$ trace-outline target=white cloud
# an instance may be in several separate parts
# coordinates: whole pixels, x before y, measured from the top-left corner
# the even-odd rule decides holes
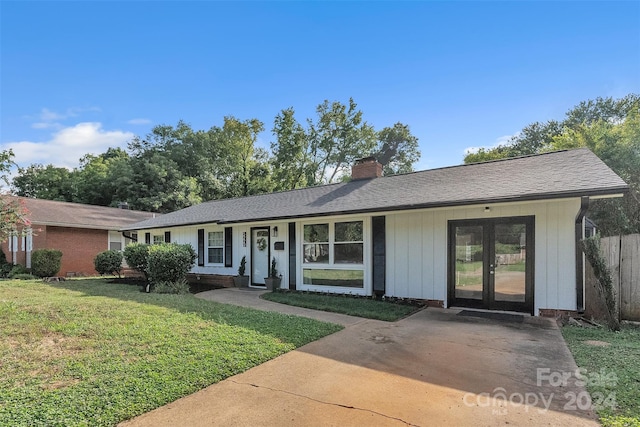
[[[85,112],[98,112],[102,110],[98,107],[92,107],[84,108],[72,107],[63,112],[58,112],[50,110],[47,108],[42,108],[40,112],[34,116],[24,116],[28,120],[35,120],[35,122],[31,124],[31,127],[35,129],[62,129],[63,125],[59,122],[70,118],[74,118]]]
[[[60,128],[63,126],[58,123],[40,122],[36,122],[30,126],[34,129],[45,129],[56,128]]]
[[[102,124],[98,122],[83,122],[72,126],[63,128],[52,134],[48,141],[37,142],[29,141],[9,142],[3,145],[14,150],[15,155],[14,160],[19,166],[24,167],[34,163],[49,164],[60,167],[74,168],[78,166],[80,158],[88,153],[97,154],[103,153],[110,147],[119,147],[124,148],[128,142],[134,137],[134,133],[117,130],[110,131],[102,129]]]
[[[509,143],[513,137],[516,137],[519,133],[519,132],[512,135],[505,135],[497,138],[492,145],[482,146],[474,146],[468,147],[464,149],[464,155],[472,153],[477,153],[481,149],[489,150],[497,147],[500,145],[504,145]]]
[[[135,118],[128,121],[127,122],[128,124],[135,125],[145,125],[150,124],[153,122],[149,119],[143,118]]]

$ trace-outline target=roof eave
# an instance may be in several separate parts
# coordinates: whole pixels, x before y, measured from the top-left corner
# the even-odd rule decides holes
[[[373,213],[378,212],[399,211],[423,209],[464,206],[471,206],[495,203],[505,203],[555,199],[588,196],[617,196],[630,191],[627,185],[603,189],[584,191],[568,191],[552,193],[542,193],[523,196],[516,196],[500,198],[474,199],[468,199],[446,202],[400,205],[384,207],[335,211],[319,213],[251,218],[247,218],[239,220],[225,220],[219,219],[215,220],[179,223],[167,225],[152,225],[135,228],[123,228],[119,231],[131,231],[148,230],[175,227],[183,227],[208,224],[238,224],[255,222],[278,221],[296,219],[345,215]]]

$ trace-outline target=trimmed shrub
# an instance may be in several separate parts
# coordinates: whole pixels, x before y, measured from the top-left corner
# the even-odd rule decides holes
[[[146,280],[148,280],[147,265],[149,249],[149,245],[141,243],[134,243],[125,247],[124,252],[124,258],[128,266],[139,272],[143,274]]]
[[[189,294],[189,283],[184,279],[177,282],[170,282],[164,281],[155,283],[153,289],[155,293],[166,294]]]
[[[186,275],[194,265],[197,255],[191,245],[187,244],[180,244],[170,243],[150,246],[149,250],[147,270],[149,280],[155,287],[158,283],[165,282],[177,283],[186,280]]]
[[[33,275],[40,277],[51,277],[57,275],[61,267],[62,252],[54,249],[38,249],[32,253],[31,268]]]
[[[32,280],[36,279],[36,276],[33,275],[28,273],[23,273],[25,274],[18,274],[14,275],[13,279],[18,280]]]
[[[15,278],[15,276],[23,274],[29,274],[29,273],[28,269],[24,266],[20,265],[21,264],[13,265],[9,264],[10,268],[8,273],[7,276],[9,278]]]
[[[6,257],[1,248],[0,250],[0,278],[6,278],[13,267],[13,265],[7,261]]]
[[[107,274],[116,274],[119,278],[122,268],[123,256],[121,252],[116,250],[108,250],[100,253],[95,256],[94,261],[94,265],[97,272],[102,275]]]

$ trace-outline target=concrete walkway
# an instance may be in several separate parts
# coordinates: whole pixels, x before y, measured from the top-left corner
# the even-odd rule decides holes
[[[307,345],[123,424],[129,426],[393,426],[413,425],[490,426],[496,425],[597,426],[593,412],[577,408],[585,391],[575,383],[576,366],[553,320],[527,317],[508,317],[504,320],[485,319],[483,313],[428,308],[395,323],[355,318],[301,309],[296,314],[328,320],[334,317],[347,326],[344,330]],[[199,295],[208,299],[264,309],[274,309],[288,313],[294,308],[260,300],[258,291],[223,290]],[[558,381],[562,374],[567,378],[566,382]]]
[[[353,325],[366,320],[362,318],[337,313],[333,313],[291,306],[273,302],[261,298],[259,296],[269,291],[251,288],[223,288],[199,293],[195,295],[200,298],[212,301],[251,308],[264,311],[270,311],[310,318],[326,322],[338,324],[345,326]]]

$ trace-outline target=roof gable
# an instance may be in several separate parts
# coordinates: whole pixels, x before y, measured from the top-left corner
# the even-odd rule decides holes
[[[28,218],[33,224],[62,226],[78,228],[113,230],[118,230],[127,225],[154,218],[159,214],[155,213],[83,204],[22,197],[17,197],[28,211]]]

